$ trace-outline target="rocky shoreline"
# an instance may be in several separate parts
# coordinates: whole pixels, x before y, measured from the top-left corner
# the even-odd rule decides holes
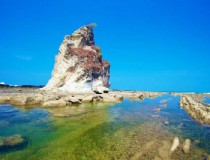
[[[31,91],[27,90],[27,92],[23,90],[18,90],[20,91],[10,93],[6,92],[1,92],[0,95],[0,104],[10,104],[16,106],[23,106],[38,105],[42,107],[61,107],[74,105],[78,105],[82,103],[86,103],[101,102],[108,103],[106,102],[116,103],[121,101],[125,98],[127,98],[131,100],[142,100],[145,98],[154,98],[159,96],[163,94],[159,92],[146,92],[124,91],[110,91],[109,93],[97,94],[93,92],[74,93],[54,92],[49,92],[38,90],[33,90]]]
[[[194,119],[197,120],[200,124],[207,123],[205,124],[210,124],[210,105],[203,102],[203,97],[208,96],[210,95],[193,94],[184,94],[186,95],[181,95],[180,102],[180,107],[185,109],[188,114]]]
[[[204,94],[197,94],[156,92],[149,92],[127,91],[110,91],[109,93],[97,94],[93,92],[85,93],[77,93],[55,92],[49,92],[43,91],[39,89],[27,89],[29,88],[20,90],[14,90],[10,89],[9,91],[4,89],[0,89],[0,104],[9,104],[20,107],[41,107],[45,108],[55,117],[64,118],[73,116],[77,116],[83,114],[87,114],[87,112],[91,112],[91,110],[86,110],[84,106],[91,105],[93,103],[99,106],[111,106],[105,104],[116,103],[121,102],[125,98],[132,100],[142,100],[146,98],[155,98],[165,94],[171,94],[174,96],[180,96],[180,107],[185,109],[192,118],[196,119],[200,122],[209,124],[209,119],[205,119],[209,116],[209,105],[203,102],[204,97],[209,96]],[[165,148],[164,153],[159,153],[161,157],[169,157],[184,156],[190,155],[196,150],[194,150],[192,141],[189,139],[180,139],[180,137],[175,137],[173,141],[167,140],[161,140],[159,143],[163,144],[163,147],[158,150]],[[11,137],[0,137],[1,143],[0,147],[8,147],[12,148],[13,146],[6,145],[6,140]],[[130,159],[137,159],[142,156],[143,152],[138,152]],[[24,142],[21,136],[13,136],[18,138],[17,145],[22,144]],[[160,101],[160,105],[167,103],[168,99],[164,99]],[[164,122],[165,127],[169,125],[169,122]],[[203,154],[203,152],[198,152],[199,154]],[[161,113],[161,110],[157,111]],[[206,108],[204,111],[204,107]],[[152,144],[155,142],[151,142]],[[147,143],[150,144],[150,142]]]
[[[29,88],[23,89],[12,89],[8,90],[4,89],[0,89],[0,104],[10,104],[14,106],[23,107],[37,106],[45,108],[56,108],[68,106],[78,106],[82,104],[89,103],[116,103],[120,102],[124,99],[137,100],[142,100],[145,98],[155,98],[160,96],[164,94],[169,94],[171,93],[160,92],[150,92],[128,91],[110,91],[109,93],[97,94],[93,92],[72,93],[66,92],[55,92],[43,91],[39,89],[33,89],[35,88],[27,89]],[[180,109],[184,108],[191,117],[196,120],[201,124],[205,123],[206,124],[210,124],[210,105],[203,102],[203,97],[209,97],[209,95],[203,94],[199,94],[177,93],[172,93],[175,96],[180,96]]]

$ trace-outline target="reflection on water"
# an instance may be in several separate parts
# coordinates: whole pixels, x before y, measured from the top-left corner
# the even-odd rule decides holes
[[[109,106],[100,104],[84,104],[80,106],[67,107],[48,110],[38,108],[32,109],[21,109],[6,105],[0,106],[0,137],[7,137],[19,134],[27,139],[27,146],[21,148],[17,147],[7,152],[0,152],[0,158],[11,159],[70,159],[142,159],[152,159],[155,157],[163,158],[167,154],[161,151],[161,147],[167,147],[168,142],[170,144],[174,136],[178,136],[182,143],[184,139],[189,138],[195,147],[192,148],[192,154],[186,156],[179,150],[173,155],[173,159],[195,159],[204,154],[204,151],[210,153],[210,126],[206,125],[200,125],[188,116],[184,110],[179,108],[179,97],[174,97],[169,95],[165,95],[154,99],[146,99],[142,101],[131,101],[126,99],[121,103]]]

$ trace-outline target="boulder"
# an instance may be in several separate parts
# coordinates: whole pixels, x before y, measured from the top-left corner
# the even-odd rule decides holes
[[[93,102],[102,102],[103,101],[103,97],[99,96],[95,95],[97,96],[93,96],[92,101]]]
[[[99,80],[95,82],[94,81],[92,88],[92,90],[97,94],[101,94],[110,92],[109,91],[109,89],[108,88],[103,86],[103,81]]]
[[[92,102],[93,100],[94,95],[86,95],[82,100],[82,102]]]
[[[169,121],[168,120],[164,120],[163,123],[164,125],[168,126],[169,125]]]
[[[183,144],[183,145],[182,149],[184,153],[189,153],[190,152],[191,142],[189,139],[186,139]]]
[[[81,101],[77,98],[79,97],[68,97],[64,99],[66,100],[66,101],[71,103],[72,104],[81,104]]]
[[[178,148],[180,143],[179,142],[179,138],[177,137],[175,137],[172,144],[170,151],[170,155],[171,154]]]

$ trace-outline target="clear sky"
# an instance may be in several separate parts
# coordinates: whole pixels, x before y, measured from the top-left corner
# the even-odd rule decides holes
[[[116,89],[144,90],[157,91],[191,91],[210,92],[210,0],[102,0],[16,0],[1,0],[0,3],[0,81],[11,84],[36,84],[34,85],[46,84],[51,75],[54,63],[55,55],[57,54],[59,46],[65,35],[70,34],[79,27],[92,22],[96,23],[98,27],[94,28],[96,45],[101,46],[103,57],[111,62],[111,88]]]

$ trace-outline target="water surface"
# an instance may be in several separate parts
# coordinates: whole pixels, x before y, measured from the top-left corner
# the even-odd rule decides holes
[[[204,101],[204,103],[210,104],[210,97],[205,97],[203,101]]]
[[[154,99],[147,98],[142,101],[131,101],[127,99],[120,103],[114,105],[94,104],[85,104],[75,107],[68,107],[48,110],[39,108],[27,109],[22,109],[7,105],[0,106],[0,136],[6,137],[19,134],[27,138],[28,143],[26,147],[0,152],[0,159],[22,160],[23,159],[47,159],[45,160],[69,159],[131,159],[136,156],[145,159],[153,159],[158,153],[158,148],[162,147],[162,142],[166,141],[171,142],[174,136],[178,136],[181,142],[187,138],[191,139],[193,145],[192,154],[186,156],[181,151],[174,154],[174,159],[198,159],[201,153],[210,153],[210,126],[206,125],[200,125],[195,121],[189,117],[185,110],[179,108],[179,97],[174,97],[170,95],[164,95]],[[65,113],[68,112],[68,117],[63,118],[54,117],[52,113],[61,112]],[[70,115],[69,111],[73,112]]]

